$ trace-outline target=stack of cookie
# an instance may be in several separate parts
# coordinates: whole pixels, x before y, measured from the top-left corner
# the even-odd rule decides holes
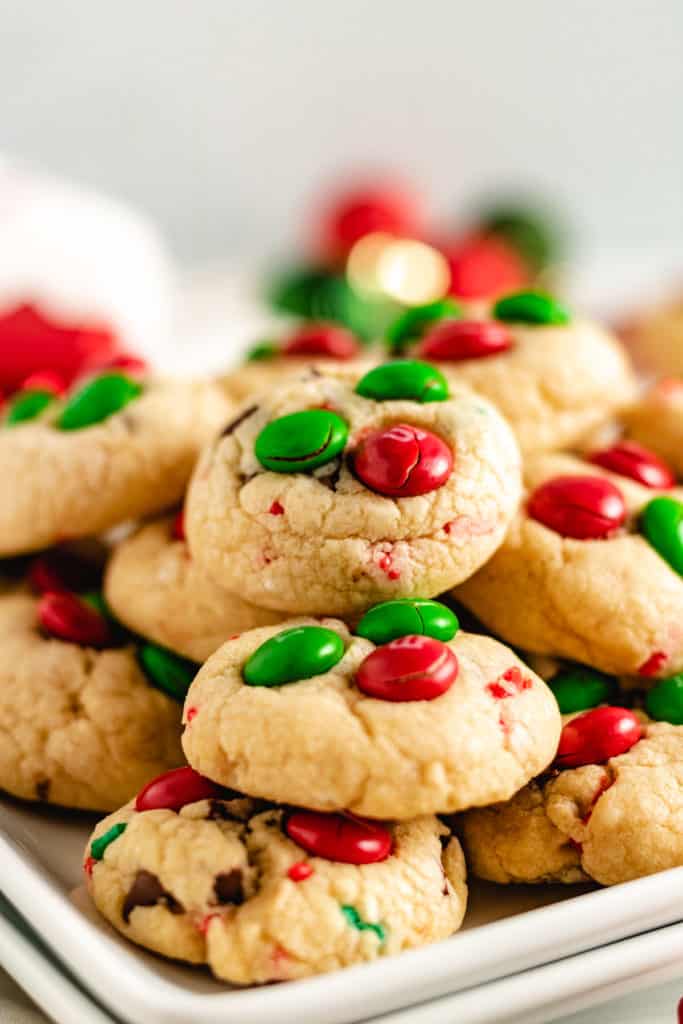
[[[0,439],[0,464],[17,483],[0,513],[0,551],[8,558],[0,606],[7,655],[0,698],[0,785],[19,797],[114,813],[94,828],[84,863],[89,890],[101,913],[129,939],[168,957],[209,965],[217,978],[240,984],[299,978],[446,938],[461,926],[467,899],[464,852],[472,873],[496,881],[620,881],[683,862],[683,832],[676,824],[683,791],[677,765],[683,735],[683,587],[682,498],[672,469],[642,441],[668,448],[618,341],[543,294],[524,291],[469,309],[451,299],[412,309],[391,325],[384,343],[365,347],[345,328],[311,322],[280,342],[261,343],[244,366],[216,383],[171,385],[113,370],[79,382],[66,397],[30,381],[12,401]],[[139,518],[139,524],[94,547],[92,537]]]

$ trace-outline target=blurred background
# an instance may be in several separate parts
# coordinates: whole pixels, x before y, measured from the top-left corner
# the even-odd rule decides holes
[[[0,1],[0,149],[44,168],[122,197],[147,210],[166,232],[175,254],[184,264],[257,260],[284,251],[297,234],[312,193],[324,182],[357,168],[396,169],[418,184],[438,217],[448,218],[481,193],[519,185],[555,200],[565,212],[577,250],[590,254],[615,248],[683,249],[683,133],[681,129],[683,6],[678,0],[575,0],[570,4],[538,0],[499,0],[348,1],[340,5],[311,0],[122,0]]]

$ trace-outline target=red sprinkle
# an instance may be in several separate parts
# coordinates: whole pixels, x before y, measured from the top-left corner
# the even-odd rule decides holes
[[[641,738],[642,732],[641,725],[634,713],[622,707],[604,706],[587,711],[568,722],[562,730],[556,760],[559,767],[577,767],[589,764],[599,764],[627,751]]]
[[[26,377],[22,383],[20,389],[22,391],[46,391],[58,396],[63,394],[66,390],[66,384],[60,375],[52,371],[38,371]]]
[[[656,675],[661,670],[668,660],[668,653],[659,650],[652,653],[648,659],[638,668],[638,675],[645,677],[651,677]]]
[[[285,510],[281,503],[279,501],[275,500],[271,505],[268,511],[271,515],[278,516],[284,514]]]
[[[421,428],[404,424],[398,424],[393,427],[366,435],[357,447],[353,460],[353,469],[356,476],[371,490],[390,497],[405,497],[421,495],[437,489],[447,481],[453,470],[453,452],[440,437]]]
[[[139,812],[156,809],[179,810],[186,805],[207,799],[220,799],[223,794],[222,788],[188,766],[171,770],[152,779],[136,796],[135,810]]]
[[[532,687],[533,685],[531,678],[524,676],[521,670],[518,666],[513,666],[492,682],[485,687],[486,691],[496,700],[506,699]]]
[[[378,567],[385,573],[390,580],[396,580],[400,578],[401,573],[397,569],[393,568],[393,560],[390,553],[383,554],[378,563]]]
[[[287,872],[289,878],[293,881],[298,883],[305,880],[315,873],[311,865],[304,861],[300,861],[292,865]]]
[[[495,356],[509,349],[514,343],[509,329],[505,324],[494,321],[477,321],[443,320],[430,329],[423,339],[419,347],[419,354],[421,358],[443,361],[458,361]]]
[[[194,718],[195,718],[198,712],[198,708],[193,706],[193,707],[188,708],[185,714],[185,718],[188,725]]]
[[[186,538],[184,520],[184,510],[182,507],[175,516],[172,527],[172,539],[185,542]]]
[[[646,487],[660,490],[672,488],[676,482],[674,474],[667,464],[654,453],[636,442],[623,441],[609,448],[595,452],[590,456],[589,461],[615,473],[632,479]]]
[[[348,360],[357,356],[360,350],[360,346],[354,334],[346,328],[332,324],[320,323],[313,323],[300,328],[283,346],[282,353],[287,356],[307,356],[311,355],[340,360]]]
[[[528,515],[564,537],[583,540],[607,538],[623,525],[626,518],[626,508],[622,494],[613,483],[601,477],[587,475],[583,476],[559,476],[545,482],[534,491],[528,502]]]
[[[38,621],[43,630],[49,635],[63,641],[85,646],[101,648],[108,646],[112,641],[110,626],[106,619],[93,608],[74,594],[63,591],[44,593],[38,603]]]
[[[373,650],[360,665],[356,674],[356,684],[361,691],[373,698],[395,702],[429,700],[439,697],[449,689],[458,676],[458,661],[451,649],[440,640],[422,635],[408,635],[396,639]]]
[[[88,856],[85,861],[83,865],[83,869],[88,877],[92,877],[93,869],[96,863],[96,859],[92,856]]]
[[[391,853],[393,842],[391,831],[382,824],[355,817],[349,817],[339,814],[329,814],[307,811],[297,811],[286,817],[285,832],[291,839],[309,853],[330,860],[355,864],[367,864],[385,860]]]
[[[201,918],[197,925],[197,929],[202,935],[206,935],[208,932],[210,924],[212,920],[220,918],[222,915],[218,913],[209,913]]]

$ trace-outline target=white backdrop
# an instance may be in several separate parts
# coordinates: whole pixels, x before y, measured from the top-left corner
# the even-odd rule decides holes
[[[146,207],[166,227],[177,252],[186,261],[251,256],[283,245],[310,188],[324,176],[362,164],[402,167],[426,187],[440,211],[455,207],[459,199],[498,182],[538,185],[565,202],[586,245],[683,244],[683,4],[678,0],[419,0],[117,0],[0,0],[0,147],[124,196]]]

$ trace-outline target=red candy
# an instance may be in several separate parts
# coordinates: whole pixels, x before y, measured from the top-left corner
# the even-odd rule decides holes
[[[54,372],[50,371],[39,371],[29,375],[21,384],[20,391],[46,391],[58,396],[63,394],[66,390],[66,386],[61,376]]]
[[[148,370],[148,365],[144,359],[131,353],[121,353],[97,366],[97,371],[110,370],[118,370],[130,377],[138,378],[144,376]]]
[[[442,486],[450,476],[453,468],[453,453],[441,438],[421,428],[404,424],[398,424],[390,428],[369,434],[360,442],[353,459],[353,469],[356,475],[369,489],[384,495],[394,497],[407,497],[425,494]]]
[[[115,354],[116,341],[112,333],[105,327],[59,323],[47,317],[42,310],[25,303],[0,314],[0,388],[9,392],[16,390],[28,376],[36,372],[55,371],[67,385],[83,371],[101,363]]]
[[[99,571],[96,565],[78,557],[69,551],[54,549],[38,556],[32,561],[28,575],[29,581],[33,589],[38,593],[83,591],[95,589],[99,586]]]
[[[594,708],[574,718],[564,726],[561,735],[556,760],[557,765],[561,767],[577,767],[589,764],[599,764],[627,751],[640,739],[642,731],[640,723],[634,713],[625,708],[609,706]]]
[[[676,482],[675,477],[668,465],[651,451],[635,442],[623,441],[609,448],[593,453],[590,457],[591,462],[617,474],[630,478],[647,487],[661,490],[673,487]]]
[[[377,648],[364,659],[356,674],[356,684],[361,691],[373,698],[395,702],[429,700],[439,697],[449,689],[457,677],[459,668],[456,656],[446,644],[432,637],[421,635],[407,635],[394,640]]]
[[[164,773],[151,780],[137,795],[135,809],[139,812],[157,809],[179,810],[186,805],[206,799],[220,799],[224,794],[221,788],[210,780],[201,775],[189,766],[185,766]]]
[[[64,641],[80,645],[100,648],[108,646],[112,641],[111,631],[107,620],[93,608],[74,594],[64,591],[44,593],[38,604],[38,620],[43,630],[51,636]]]
[[[393,842],[391,832],[383,825],[363,819],[336,814],[328,814],[306,811],[297,811],[288,816],[285,823],[285,833],[296,843],[311,854],[330,860],[354,864],[366,864],[385,860],[391,853]]]
[[[334,197],[320,219],[318,250],[324,260],[334,263],[344,259],[357,240],[372,232],[383,232],[404,237],[415,237],[421,235],[423,228],[421,212],[413,195],[391,182],[378,182],[373,185],[348,191]]]
[[[466,299],[472,299],[493,297],[509,291],[515,291],[528,283],[529,277],[523,261],[517,252],[503,240],[490,236],[474,235],[442,249],[448,261],[451,273],[450,294]]]
[[[184,510],[182,507],[176,515],[173,522],[172,531],[172,536],[174,540],[185,541],[186,538],[184,526]]]
[[[494,321],[443,320],[430,329],[423,339],[419,348],[420,358],[445,361],[456,361],[494,356],[509,349],[512,344],[512,338],[507,325]]]
[[[605,478],[586,476],[561,476],[550,480],[538,487],[531,496],[528,503],[528,515],[565,537],[583,540],[607,538],[622,526],[626,518],[626,507],[621,493],[616,486]]]
[[[282,353],[287,356],[319,356],[339,360],[347,360],[356,357],[359,353],[360,347],[356,338],[352,332],[342,327],[330,324],[317,323],[305,326],[295,333],[283,346]]]

